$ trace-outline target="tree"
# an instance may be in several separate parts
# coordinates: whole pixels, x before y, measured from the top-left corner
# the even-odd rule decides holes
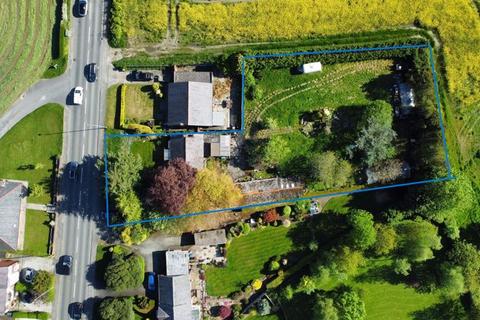
[[[273,260],[273,261],[270,262],[268,268],[269,272],[273,273],[273,272],[278,270],[280,269],[280,265],[278,261]]]
[[[287,218],[290,216],[292,210],[290,206],[286,205],[282,210],[282,216],[283,216]]]
[[[362,252],[357,250],[353,250],[345,246],[340,246],[342,247],[332,249],[327,255],[327,259],[329,267],[338,270],[338,271],[347,275],[352,275],[356,274],[358,269],[364,262],[364,258]]]
[[[263,220],[268,224],[276,221],[280,219],[280,217],[277,212],[275,208],[272,208],[268,210],[263,214]]]
[[[279,135],[270,138],[264,147],[263,153],[262,162],[266,167],[276,167],[280,165],[285,162],[285,160],[291,155],[292,151],[289,147],[288,141],[283,137]]]
[[[29,186],[28,191],[29,196],[34,197],[41,195],[43,191],[43,187],[41,185],[37,184],[33,184]]]
[[[197,172],[196,177],[195,184],[188,193],[184,208],[184,212],[198,212],[207,210],[233,207],[237,206],[241,203],[243,196],[241,191],[238,186],[236,186],[230,175],[216,162],[209,162],[207,167]]]
[[[229,318],[232,314],[232,309],[228,306],[222,305],[224,306],[221,306],[219,311],[219,315],[221,319],[225,319]]]
[[[413,262],[420,262],[425,261],[434,257],[433,250],[438,250],[442,248],[441,241],[441,237],[437,234],[439,229],[430,223],[430,222],[422,220],[405,220],[396,224],[395,228],[398,235],[398,247],[401,258],[402,256]]]
[[[370,248],[374,244],[376,240],[376,231],[374,227],[373,216],[369,212],[362,210],[353,210],[349,212],[348,221],[352,228],[348,236],[349,242],[355,248],[363,250]]]
[[[317,320],[339,320],[338,311],[334,305],[334,303],[333,299],[324,297],[323,296],[319,296],[314,306],[313,307],[313,311],[314,319]]]
[[[137,154],[130,153],[130,148],[127,142],[123,142],[117,152],[113,153],[110,157],[108,173],[109,179],[109,191],[116,196],[132,191],[134,187],[140,178],[140,172],[143,167],[141,157]]]
[[[52,288],[54,284],[54,278],[53,274],[44,270],[39,270],[33,279],[32,286],[32,290],[35,296],[39,296],[43,294]],[[47,294],[46,296],[45,294],[45,299],[48,298]]]
[[[144,263],[143,258],[132,253],[117,253],[113,252],[111,258],[108,262],[105,271],[104,277],[107,288],[116,291],[120,291],[140,287],[144,279]]]
[[[337,158],[334,152],[330,151],[326,152],[318,153],[313,155],[310,160],[310,165],[311,169],[310,172],[314,180],[322,184],[323,188],[327,189],[329,188],[346,186],[352,174],[352,168],[349,162],[342,159]]]
[[[410,273],[411,269],[411,265],[408,261],[408,260],[404,258],[399,258],[401,259],[395,259],[393,264],[394,272],[401,275],[406,276]]]
[[[196,170],[189,165],[181,158],[177,158],[169,162],[167,166],[158,168],[154,175],[152,184],[148,191],[149,195],[149,201],[163,212],[167,214],[179,214],[185,203],[189,191],[191,190],[195,183],[195,178]]]
[[[133,301],[133,297],[123,297],[121,298],[109,298],[103,299],[99,306],[99,315],[101,320],[134,320]]]
[[[266,298],[262,298],[257,304],[257,308],[259,315],[263,316],[271,313],[271,306],[269,302]]]
[[[116,205],[118,209],[122,215],[125,221],[137,221],[141,219],[142,213],[142,206],[140,200],[136,194],[132,189],[126,192],[119,194],[116,198]]]
[[[475,291],[480,289],[479,281],[480,277],[480,253],[478,249],[472,244],[465,241],[457,242],[453,243],[453,248],[449,251],[447,255],[452,264],[461,268],[464,277],[465,283],[466,288],[471,291]]]
[[[446,295],[452,297],[456,297],[460,294],[465,293],[465,283],[461,268],[459,267],[453,267],[448,264],[443,264],[440,269],[441,273],[440,282],[442,290]]]
[[[366,315],[365,307],[364,303],[360,297],[357,292],[350,288],[346,288],[337,293],[334,300],[337,311],[338,309],[339,319],[346,320],[361,320],[365,319]]]
[[[392,144],[393,141],[396,137],[396,132],[392,129],[393,115],[392,105],[383,101],[375,101],[374,103],[366,107],[364,114],[359,124],[358,135],[354,144],[348,147],[347,150],[353,158],[354,153],[358,153],[361,159],[363,164],[369,167],[376,163],[392,157],[395,153],[395,149]]]
[[[400,178],[404,175],[404,162],[398,159],[387,159],[380,162],[375,163],[373,166],[369,168],[369,175],[373,177],[375,182],[384,183],[390,182]]]
[[[388,255],[390,253],[396,248],[397,244],[397,235],[393,226],[380,224],[375,224],[376,234],[376,240],[373,247],[375,254],[380,256],[384,255]]]

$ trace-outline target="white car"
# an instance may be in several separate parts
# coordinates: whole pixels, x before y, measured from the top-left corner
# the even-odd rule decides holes
[[[73,94],[73,103],[77,105],[81,105],[83,101],[83,88],[81,87],[75,87]]]

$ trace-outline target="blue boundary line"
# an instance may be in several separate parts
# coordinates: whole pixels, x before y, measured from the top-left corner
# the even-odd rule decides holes
[[[107,227],[120,227],[144,223],[148,223],[210,214],[228,211],[236,211],[244,209],[289,203],[304,200],[311,200],[325,197],[345,195],[403,187],[448,181],[455,179],[451,171],[444,125],[442,115],[438,84],[436,75],[432,48],[430,44],[421,44],[417,45],[403,45],[384,47],[361,48],[317,51],[309,52],[301,52],[255,55],[248,55],[244,56],[241,62],[241,81],[242,85],[241,90],[241,130],[193,131],[189,131],[149,134],[112,134],[104,133],[105,189],[106,213],[106,223]],[[434,88],[444,151],[445,155],[445,162],[448,174],[446,177],[403,183],[360,189],[356,190],[330,193],[319,195],[267,202],[251,204],[229,208],[217,209],[184,214],[176,216],[165,216],[153,219],[148,219],[112,224],[110,222],[109,206],[108,161],[108,154],[107,140],[110,138],[165,136],[177,136],[197,134],[201,134],[218,135],[228,133],[243,133],[245,126],[244,122],[245,108],[245,60],[249,59],[268,58],[305,55],[333,54],[344,53],[353,53],[373,51],[388,51],[400,49],[424,49],[429,48],[429,58],[434,84]]]

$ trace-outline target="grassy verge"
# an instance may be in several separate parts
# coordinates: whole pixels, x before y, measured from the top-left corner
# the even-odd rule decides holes
[[[0,139],[0,174],[0,178],[11,179],[24,180],[28,181],[30,186],[37,184],[41,187],[38,194],[30,196],[28,201],[34,203],[49,203],[51,200],[52,176],[55,159],[61,152],[62,148],[63,118],[63,107],[56,104],[48,104],[41,107],[23,119],[8,132],[5,136]]]
[[[70,9],[70,4],[71,0],[56,0],[55,24],[53,30],[51,57],[51,62],[47,69],[43,74],[43,78],[51,78],[56,77],[64,73],[68,65],[69,45],[69,40],[67,33],[70,27],[69,19],[63,20],[62,6],[66,6],[67,15],[69,15]]]
[[[48,313],[44,312],[28,312],[14,311],[12,315],[13,319],[37,319],[46,320],[50,319],[50,315]]]
[[[206,268],[207,290],[209,295],[218,296],[225,296],[233,292],[240,290],[242,286],[255,279],[262,277],[262,270],[271,257],[284,254],[290,252],[293,248],[293,241],[286,235],[290,229],[283,227],[267,227],[260,230],[254,231],[247,235],[239,238],[233,239],[227,249],[227,266],[224,268],[218,268],[210,266]]]
[[[107,105],[105,117],[105,125],[106,125],[108,129],[114,129],[117,121],[116,119],[117,107],[117,101],[118,89],[120,85],[112,85],[114,86],[110,86],[107,90]]]
[[[49,228],[48,224],[50,220],[48,213],[41,211],[31,210],[27,210],[26,215],[26,222],[25,233],[24,248],[23,253],[36,256],[44,256],[48,255],[48,246]]]

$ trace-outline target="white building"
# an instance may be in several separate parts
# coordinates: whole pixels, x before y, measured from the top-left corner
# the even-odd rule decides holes
[[[1,315],[13,309],[16,300],[15,291],[15,285],[19,280],[20,275],[20,271],[19,262],[12,260],[1,260],[0,263],[0,315]]]
[[[322,71],[322,66],[321,62],[313,62],[311,63],[303,64],[300,68],[300,72],[305,73],[310,73]]]

